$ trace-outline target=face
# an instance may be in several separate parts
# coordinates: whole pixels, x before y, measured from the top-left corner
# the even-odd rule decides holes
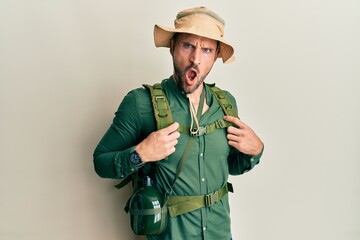
[[[173,59],[174,71],[174,80],[181,90],[187,94],[194,93],[197,89],[202,90],[202,84],[210,71],[217,57],[217,41],[191,34],[179,34],[171,44],[170,51]]]

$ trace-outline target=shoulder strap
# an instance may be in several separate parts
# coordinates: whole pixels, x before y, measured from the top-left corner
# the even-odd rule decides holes
[[[186,145],[185,149],[177,166],[177,169],[175,177],[172,184],[166,193],[166,198],[168,198],[173,190],[173,188],[182,170],[189,153],[194,140],[195,139],[194,136],[190,136]],[[205,90],[203,90],[201,94],[199,105],[197,110],[197,114],[196,119],[197,117],[198,122],[200,122],[201,114],[202,116],[202,111],[204,104]],[[199,130],[200,129],[197,129],[197,133]]]
[[[238,118],[238,114],[236,110],[232,105],[229,99],[226,95],[224,91],[219,88],[214,85],[216,84],[207,84],[210,88],[223,110],[226,115],[233,116]]]
[[[144,87],[150,91],[152,104],[154,112],[154,114],[157,126],[157,129],[161,129],[166,127],[170,125],[173,121],[169,103],[164,92],[162,88],[161,83],[157,83],[153,85],[151,85],[143,84],[143,88]],[[115,186],[116,188],[120,189],[127,185],[127,184],[132,181],[136,186],[139,179],[138,172],[137,172],[130,175],[123,179],[120,183]],[[155,170],[152,168],[149,173],[153,173]],[[138,187],[133,185],[134,189]],[[156,164],[152,164],[150,165],[154,165]]]
[[[157,83],[152,86],[151,85],[143,84],[145,88],[149,89],[151,96],[152,103],[155,117],[157,125],[157,129],[161,129],[166,127],[173,123],[172,114],[170,108],[170,106],[164,92],[160,83]]]

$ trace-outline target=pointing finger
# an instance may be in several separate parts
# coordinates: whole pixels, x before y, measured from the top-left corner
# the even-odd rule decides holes
[[[179,123],[175,122],[173,123],[167,127],[160,130],[161,131],[165,134],[168,135],[176,131],[177,131],[177,130],[179,127]]]
[[[225,116],[224,119],[225,120],[234,124],[240,128],[245,128],[248,126],[238,118],[231,116]]]

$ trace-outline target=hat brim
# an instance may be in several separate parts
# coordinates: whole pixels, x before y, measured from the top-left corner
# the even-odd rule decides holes
[[[158,47],[170,47],[170,42],[173,37],[175,33],[187,33],[196,35],[219,41],[220,45],[219,46],[219,58],[221,57],[224,63],[230,63],[234,61],[235,59],[233,55],[234,54],[234,50],[230,43],[226,41],[221,37],[215,36],[211,36],[199,33],[187,28],[180,28],[178,29],[170,28],[156,24],[154,28],[154,38],[155,46]]]

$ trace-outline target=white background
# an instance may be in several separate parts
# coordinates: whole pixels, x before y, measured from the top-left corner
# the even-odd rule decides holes
[[[360,240],[360,2],[356,0],[290,0],[163,1],[157,0],[130,1],[68,0],[59,1],[33,0],[0,0],[0,240],[62,240],[135,239],[129,227],[129,216],[124,213],[123,207],[131,191],[129,187],[119,191],[112,186],[119,181],[98,178],[93,169],[92,154],[95,147],[111,123],[114,113],[125,94],[143,83],[156,83],[172,74],[172,62],[167,48],[154,48],[152,32],[155,23],[172,26],[176,13],[185,8],[203,5],[210,7],[226,20],[225,38],[234,44],[237,61],[228,65],[217,62],[207,81],[216,82],[219,87],[230,90],[237,100],[241,118],[255,130],[265,143],[265,151],[261,163],[252,171],[242,176],[229,178],[235,187],[235,193],[230,195],[233,237],[237,240]]]

